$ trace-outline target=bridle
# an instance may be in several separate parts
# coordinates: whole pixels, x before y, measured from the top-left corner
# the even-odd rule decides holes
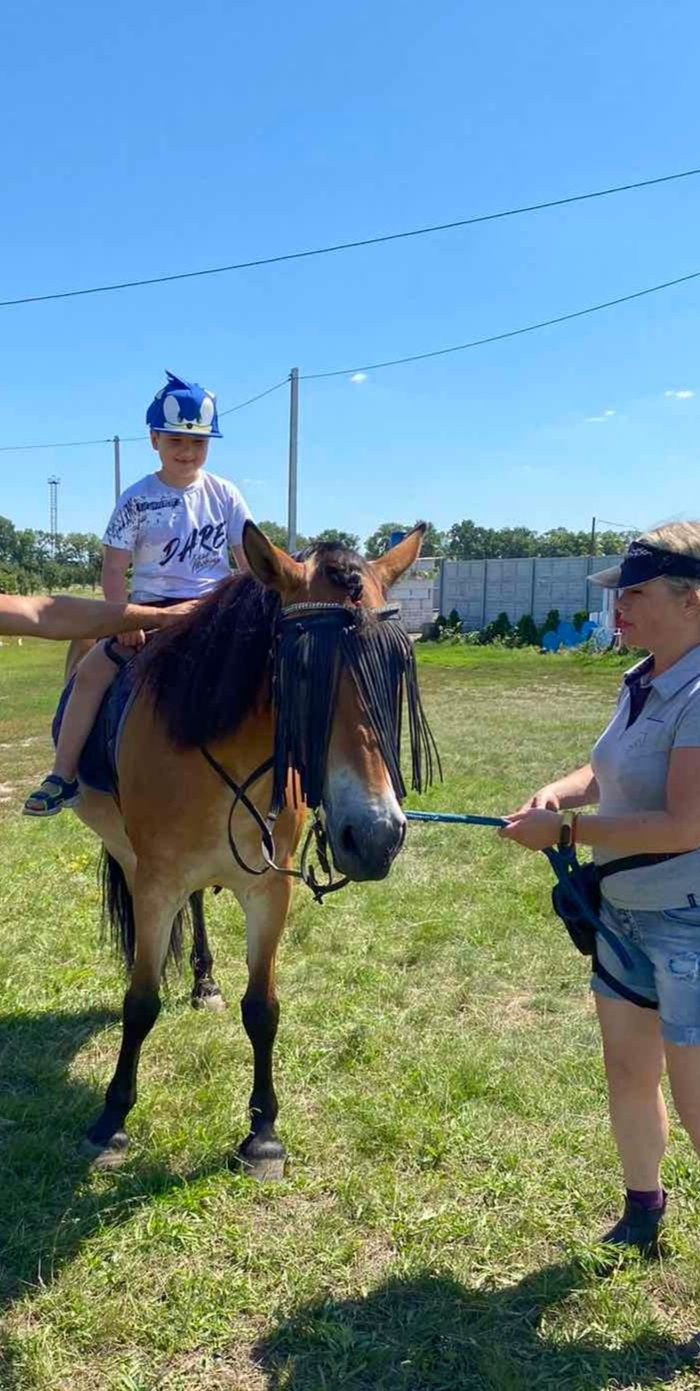
[[[272,673],[272,702],[275,713],[275,748],[272,756],[256,767],[239,785],[205,745],[199,747],[204,758],[233,794],[227,825],[228,846],[238,867],[256,878],[270,872],[299,880],[308,886],[317,902],[347,885],[349,878],[336,876],[330,856],[327,835],[320,812],[330,733],[341,673],[344,668],[354,675],[360,700],[374,729],[398,797],[406,794],[400,770],[401,708],[404,684],[408,695],[413,768],[412,786],[421,788],[423,759],[431,779],[434,758],[439,769],[439,758],[418,697],[412,643],[398,617],[398,605],[373,609],[357,604],[309,601],[286,605],[277,614],[270,653]],[[298,805],[297,786],[311,814],[311,824],[303,844],[298,870],[277,864],[274,837],[276,819],[287,800],[288,773],[292,772],[294,805]],[[262,866],[249,866],[237,847],[231,824],[238,806],[244,808],[260,830]],[[248,795],[256,783],[272,771],[273,791],[269,813],[264,817]],[[322,876],[311,862],[312,847]],[[383,653],[376,652],[380,633]]]

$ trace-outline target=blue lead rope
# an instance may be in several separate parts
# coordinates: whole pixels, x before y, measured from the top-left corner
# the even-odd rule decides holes
[[[462,814],[413,811],[409,810],[404,813],[407,820],[412,820],[426,822],[469,824],[502,827],[508,824],[504,818]]]
[[[624,946],[604,924],[588,904],[585,894],[580,891],[577,882],[577,872],[580,868],[574,849],[546,848],[543,852],[548,860],[561,886],[585,919],[607,943],[625,969],[630,969],[633,963]],[[508,824],[505,818],[464,814],[412,811],[405,811],[406,819],[420,822],[490,826],[502,828]]]

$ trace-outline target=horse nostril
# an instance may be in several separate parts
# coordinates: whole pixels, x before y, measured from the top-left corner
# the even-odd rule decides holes
[[[351,824],[346,824],[341,835],[341,845],[343,849],[350,854],[358,856],[359,850],[355,836]]]

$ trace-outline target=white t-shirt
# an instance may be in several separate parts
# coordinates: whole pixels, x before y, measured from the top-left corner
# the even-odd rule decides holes
[[[126,489],[117,502],[103,537],[104,545],[131,552],[133,560],[132,601],[144,602],[166,598],[195,598],[208,592],[230,573],[228,549],[241,543],[244,523],[251,515],[246,503],[234,483],[204,471],[187,489],[168,486],[152,473]]]

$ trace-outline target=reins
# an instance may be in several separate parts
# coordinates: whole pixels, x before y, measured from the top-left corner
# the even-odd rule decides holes
[[[312,824],[303,842],[299,870],[278,865],[275,858],[274,829],[277,813],[270,812],[265,819],[247,795],[248,789],[273,768],[273,758],[269,758],[251,773],[242,784],[238,784],[205,746],[201,746],[201,751],[207,762],[234,794],[228,817],[227,832],[230,850],[236,862],[245,873],[258,877],[271,870],[281,875],[298,879],[311,889],[316,902],[321,903],[326,895],[344,887],[348,882],[347,877],[335,878],[329,857],[325,830],[316,811],[312,812]],[[235,843],[232,828],[233,815],[240,804],[244,807],[258,827],[261,837],[261,853],[265,864],[260,867],[250,866],[242,857]],[[313,865],[308,862],[312,839],[315,840],[315,848],[321,870],[326,876],[326,883],[319,883]]]

